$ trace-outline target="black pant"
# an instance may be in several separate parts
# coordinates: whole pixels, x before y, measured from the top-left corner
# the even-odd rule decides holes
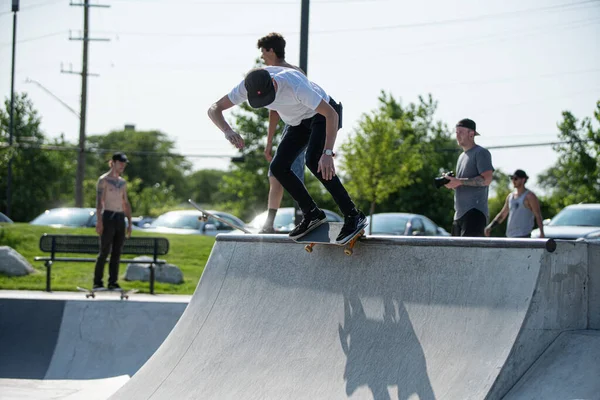
[[[307,145],[306,160],[306,165],[317,179],[319,179],[324,186],[330,193],[344,215],[349,215],[355,206],[343,185],[336,175],[330,180],[324,180],[321,173],[317,172],[318,164],[323,152],[326,139],[326,118],[318,113],[311,118],[305,119],[297,126],[289,126],[287,133],[280,143],[275,156],[271,164],[271,171],[276,178],[290,194],[305,214],[314,208],[316,204],[301,181],[291,170],[291,165],[305,147]],[[340,114],[340,106],[331,99],[329,103]]]
[[[103,281],[104,267],[109,253],[111,253],[109,267],[109,285],[117,282],[119,273],[119,265],[120,257],[125,238],[126,229],[125,228],[125,217],[124,213],[105,210],[102,215],[103,227],[103,231],[100,240],[100,252],[97,259],[95,268],[94,281],[94,285],[102,285]]]
[[[452,236],[473,237],[483,237],[487,221],[487,217],[482,212],[477,209],[471,209],[457,220],[453,220],[452,231]]]

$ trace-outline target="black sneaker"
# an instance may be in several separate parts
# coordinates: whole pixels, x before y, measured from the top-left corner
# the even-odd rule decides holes
[[[348,242],[351,238],[368,225],[367,220],[364,214],[359,211],[357,215],[353,216],[346,216],[345,219],[344,224],[337,238],[336,239],[336,243],[340,244],[344,244]]]
[[[272,234],[276,233],[275,229],[271,226],[272,227],[264,227],[257,233],[262,234]]]
[[[121,290],[121,288],[119,284],[117,283],[109,283],[108,286],[108,290]]]
[[[104,289],[104,285],[101,283],[99,284],[93,284],[93,288],[94,290],[99,289]]]
[[[290,238],[295,240],[305,235],[316,228],[322,224],[326,222],[327,216],[322,210],[318,209],[318,211],[312,212],[308,214],[305,214],[300,224],[293,229],[289,234]]]

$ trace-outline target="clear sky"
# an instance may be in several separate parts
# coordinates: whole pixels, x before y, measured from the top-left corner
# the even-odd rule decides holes
[[[344,105],[344,129],[338,134],[338,147],[353,130],[362,114],[376,108],[379,91],[386,90],[405,103],[416,101],[418,95],[430,93],[440,102],[436,118],[452,126],[464,116],[474,119],[481,134],[476,142],[487,147],[555,141],[562,110],[570,110],[578,117],[591,116],[600,95],[600,0],[460,0],[452,2],[441,0],[313,0],[310,7],[308,76]],[[90,42],[90,72],[101,76],[89,77],[87,134],[104,134],[131,122],[139,130],[162,130],[177,142],[177,150],[184,154],[236,155],[235,150],[206,116],[207,108],[240,81],[260,54],[255,45],[258,38],[274,30],[287,37],[287,62],[299,63],[300,0],[92,0],[92,4],[108,4],[111,8],[90,8],[90,38],[110,38],[111,42]],[[79,120],[65,107],[26,78],[36,80],[79,112],[80,76],[60,73],[62,62],[65,69],[81,70],[82,42],[68,39],[80,36],[83,25],[83,8],[70,6],[68,0],[24,0],[18,17],[15,91],[27,91],[42,117],[42,128],[50,138],[62,134],[75,144],[79,133]],[[555,152],[549,146],[491,150],[494,166],[508,173],[520,167],[531,175],[530,186],[536,188],[536,175],[557,161]],[[10,91],[12,25],[11,0],[0,0],[0,95],[8,99]],[[195,168],[226,168],[228,160],[192,158]]]

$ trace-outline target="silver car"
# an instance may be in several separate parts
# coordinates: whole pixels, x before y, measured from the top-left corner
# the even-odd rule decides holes
[[[552,219],[544,221],[544,233],[546,238],[573,240],[578,239],[600,240],[600,204],[579,204],[567,206],[563,209]],[[534,229],[531,235],[534,238],[539,238],[540,233],[539,229]]]
[[[366,229],[366,234],[377,235],[410,236],[451,236],[448,232],[423,215],[410,213],[380,213],[373,214],[372,218],[368,216],[369,225]]]
[[[241,233],[241,231],[236,230],[225,224],[210,217],[206,222],[200,220],[201,213],[196,210],[179,210],[165,213],[156,218],[144,231],[152,232],[193,235],[204,235],[215,236],[220,233],[229,233],[234,232]],[[233,215],[225,212],[208,210],[206,211],[217,216],[235,225],[245,228],[245,223],[241,220]]]

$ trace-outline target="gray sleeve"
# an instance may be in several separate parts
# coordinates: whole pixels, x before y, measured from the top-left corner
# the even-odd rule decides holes
[[[493,168],[491,154],[487,149],[482,148],[482,149],[477,155],[477,170],[479,174],[489,170],[494,171],[494,166]]]

